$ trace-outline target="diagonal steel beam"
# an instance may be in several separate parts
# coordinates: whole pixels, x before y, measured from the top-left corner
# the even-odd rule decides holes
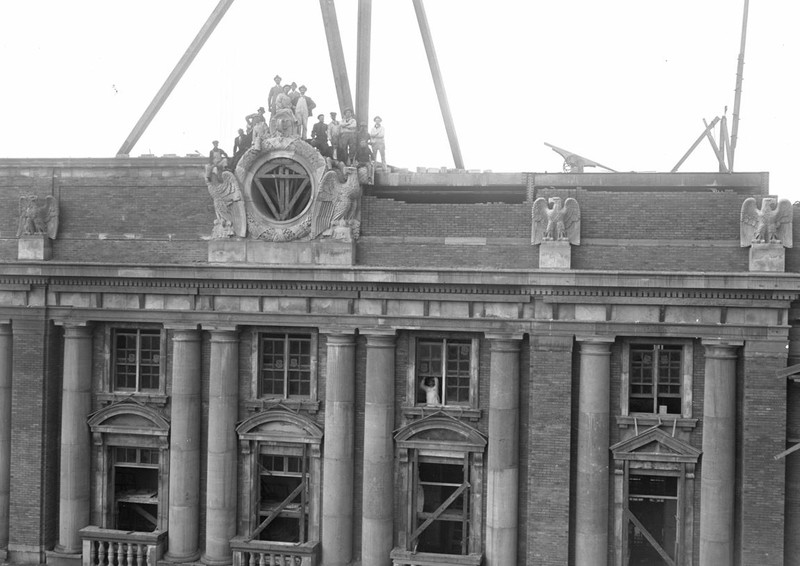
[[[328,46],[333,75],[339,106],[340,117],[346,108],[353,108],[353,102],[346,67],[341,38],[335,8],[334,0],[319,0]]]
[[[145,111],[117,153],[118,156],[127,156],[138,141],[194,59],[219,22],[232,4],[234,0],[220,0],[218,4],[209,17]]]
[[[447,97],[426,14],[422,0],[413,0],[413,3],[426,52],[432,76],[450,146],[456,168],[465,169]]]

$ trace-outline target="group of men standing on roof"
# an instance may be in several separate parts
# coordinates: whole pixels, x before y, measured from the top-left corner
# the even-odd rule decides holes
[[[385,153],[385,130],[380,116],[375,117],[373,126],[359,135],[357,123],[351,108],[345,108],[343,118],[338,121],[336,112],[330,112],[330,123],[325,123],[325,114],[319,114],[308,137],[308,120],[317,104],[306,94],[307,89],[304,84],[298,88],[295,82],[282,85],[282,78],[277,74],[268,95],[269,118],[266,114],[266,108],[260,107],[256,112],[246,116],[246,130],[240,128],[234,141],[233,156],[230,164],[228,154],[218,146],[219,141],[214,141],[214,146],[209,155],[209,171],[219,172],[227,168],[235,168],[237,162],[250,147],[260,150],[265,137],[277,134],[285,136],[296,135],[306,140],[325,157],[338,161],[348,166],[370,163],[380,154],[381,164],[386,168]]]

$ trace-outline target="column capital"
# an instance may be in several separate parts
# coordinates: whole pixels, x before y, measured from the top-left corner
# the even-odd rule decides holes
[[[523,339],[524,333],[520,332],[488,332],[484,334],[486,339],[493,341],[514,341],[518,342]]]
[[[394,348],[396,344],[396,336],[394,332],[390,333],[385,333],[371,332],[366,334],[367,346],[369,348]]]
[[[324,335],[326,338],[328,345],[355,345],[355,333],[338,330],[326,331],[320,328],[320,333]]]
[[[210,335],[210,343],[239,343],[239,331],[234,327],[219,327],[217,328],[203,328],[208,331]]]
[[[93,329],[91,323],[85,323],[81,324],[63,324],[64,334],[64,339],[84,338],[91,337]]]
[[[613,343],[616,339],[616,335],[576,335],[575,338],[576,341],[582,344],[588,344],[609,345]]]
[[[705,350],[705,354],[706,358],[726,359],[734,359],[738,357],[736,350],[744,344],[742,341],[733,341],[714,339],[702,339],[701,342]]]
[[[576,336],[576,340],[579,345],[579,351],[582,356],[592,355],[597,356],[610,356],[611,352],[611,346],[615,340],[615,336]]]
[[[207,323],[209,324],[204,323],[200,325],[201,329],[207,331],[212,332],[238,332],[239,325]]]

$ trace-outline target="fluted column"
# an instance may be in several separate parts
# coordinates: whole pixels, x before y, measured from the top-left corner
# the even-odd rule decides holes
[[[594,338],[578,339],[580,346],[580,371],[579,400],[575,524],[575,566],[607,566],[609,494],[610,350],[612,339]]]
[[[722,343],[704,341],[705,351],[705,383],[704,394],[700,508],[699,559],[700,566],[714,566],[733,563],[734,555],[735,436],[736,426],[736,371],[737,353],[736,346]]]
[[[327,358],[323,468],[322,511],[322,566],[344,566],[349,564],[352,558],[353,515],[354,445],[355,352],[355,343],[353,334],[335,333],[327,335]]]
[[[91,452],[90,436],[87,419],[91,409],[91,378],[92,332],[89,326],[64,326],[64,337],[60,460],[59,541],[55,551],[68,554],[81,552],[82,544],[78,531],[90,523],[90,477],[89,468]]]
[[[362,563],[377,566],[387,566],[391,565],[390,554],[393,544],[393,474],[394,466],[393,443],[394,415],[395,335],[368,334],[367,339],[365,419],[363,469],[364,483],[362,501]]]
[[[206,523],[205,551],[202,560],[205,564],[214,565],[230,564],[233,560],[229,540],[236,535],[237,508],[237,440],[235,430],[238,413],[238,335],[234,329],[219,330],[211,330],[210,347],[210,369],[207,464]]]
[[[519,370],[520,339],[509,336],[488,336],[491,342],[491,358],[489,382],[489,431],[487,477],[486,566],[517,566],[519,479]]]
[[[199,487],[201,419],[201,340],[199,331],[194,328],[173,330],[173,339],[170,448],[168,551],[166,559],[175,562],[189,562],[199,559]]]
[[[12,403],[12,373],[13,345],[11,325],[6,322],[0,324],[0,551],[7,549],[9,540],[10,488],[11,453],[11,425]]]

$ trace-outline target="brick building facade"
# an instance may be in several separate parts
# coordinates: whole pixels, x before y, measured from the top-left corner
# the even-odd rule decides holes
[[[774,458],[800,440],[800,390],[784,369],[800,362],[797,310],[800,254],[787,247],[782,271],[753,270],[749,248],[740,246],[740,212],[745,198],[769,195],[766,173],[570,174],[431,172],[379,172],[360,198],[360,233],[354,241],[211,239],[216,211],[203,177],[204,160],[192,158],[0,160],[0,546],[8,561],[92,565],[202,561],[207,564],[404,565],[800,565],[800,470],[796,454]],[[581,211],[580,245],[568,246],[569,266],[541,266],[542,245],[532,245],[532,203],[552,197],[576,199]],[[60,208],[57,237],[18,235],[21,195],[54,196]]]

